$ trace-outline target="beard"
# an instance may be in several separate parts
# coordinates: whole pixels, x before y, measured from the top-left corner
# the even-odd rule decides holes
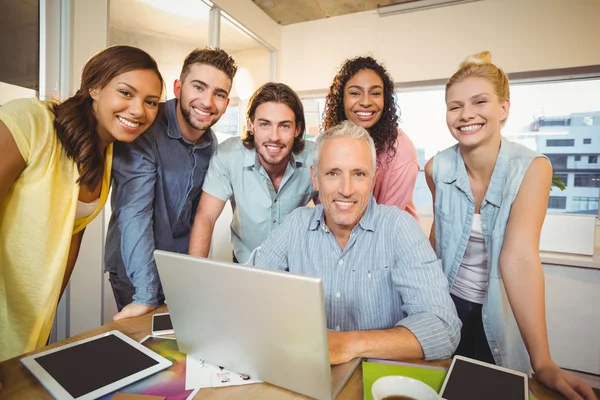
[[[213,126],[219,119],[213,117],[210,121],[200,121],[194,117],[194,112],[191,106],[185,107],[180,100],[179,105],[182,114],[186,122],[192,127],[197,130],[206,130]]]

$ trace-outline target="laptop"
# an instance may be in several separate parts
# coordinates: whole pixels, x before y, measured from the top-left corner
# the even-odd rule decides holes
[[[244,265],[220,262],[203,258],[156,250],[154,254],[176,337],[179,350],[184,353],[223,367],[320,400],[332,400],[339,394],[362,360],[358,358],[347,363],[335,366],[330,366],[324,297],[321,279]]]

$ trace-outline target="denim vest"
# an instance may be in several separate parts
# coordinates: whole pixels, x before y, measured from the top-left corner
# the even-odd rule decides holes
[[[535,158],[544,156],[525,147],[502,138],[501,146],[489,185],[480,209],[483,236],[486,246],[488,281],[487,293],[483,304],[482,315],[484,330],[491,350],[497,365],[531,374],[531,366],[529,357],[507,297],[500,271],[499,261],[510,211],[528,167]],[[470,234],[475,205],[464,161],[457,144],[435,155],[433,167],[433,179],[436,187],[435,202],[435,223],[436,251],[438,256],[442,261],[444,271],[452,288],[463,258]]]

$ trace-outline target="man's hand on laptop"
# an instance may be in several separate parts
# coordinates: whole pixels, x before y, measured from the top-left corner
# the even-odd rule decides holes
[[[346,332],[328,331],[329,352],[330,358],[330,364],[333,365],[341,364],[349,361],[359,356],[354,350],[356,344],[352,339],[352,332]]]
[[[113,317],[113,321],[140,316],[148,313],[157,308],[157,307],[153,306],[149,306],[133,303],[131,303],[126,306],[118,313]]]

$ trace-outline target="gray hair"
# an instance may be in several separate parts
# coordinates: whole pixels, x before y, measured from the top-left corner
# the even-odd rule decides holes
[[[345,137],[365,141],[369,146],[371,153],[373,172],[373,177],[376,170],[376,149],[372,138],[366,129],[359,126],[348,120],[345,120],[340,123],[328,129],[317,137],[315,145],[313,166],[316,173],[321,151],[325,143],[336,138]]]

